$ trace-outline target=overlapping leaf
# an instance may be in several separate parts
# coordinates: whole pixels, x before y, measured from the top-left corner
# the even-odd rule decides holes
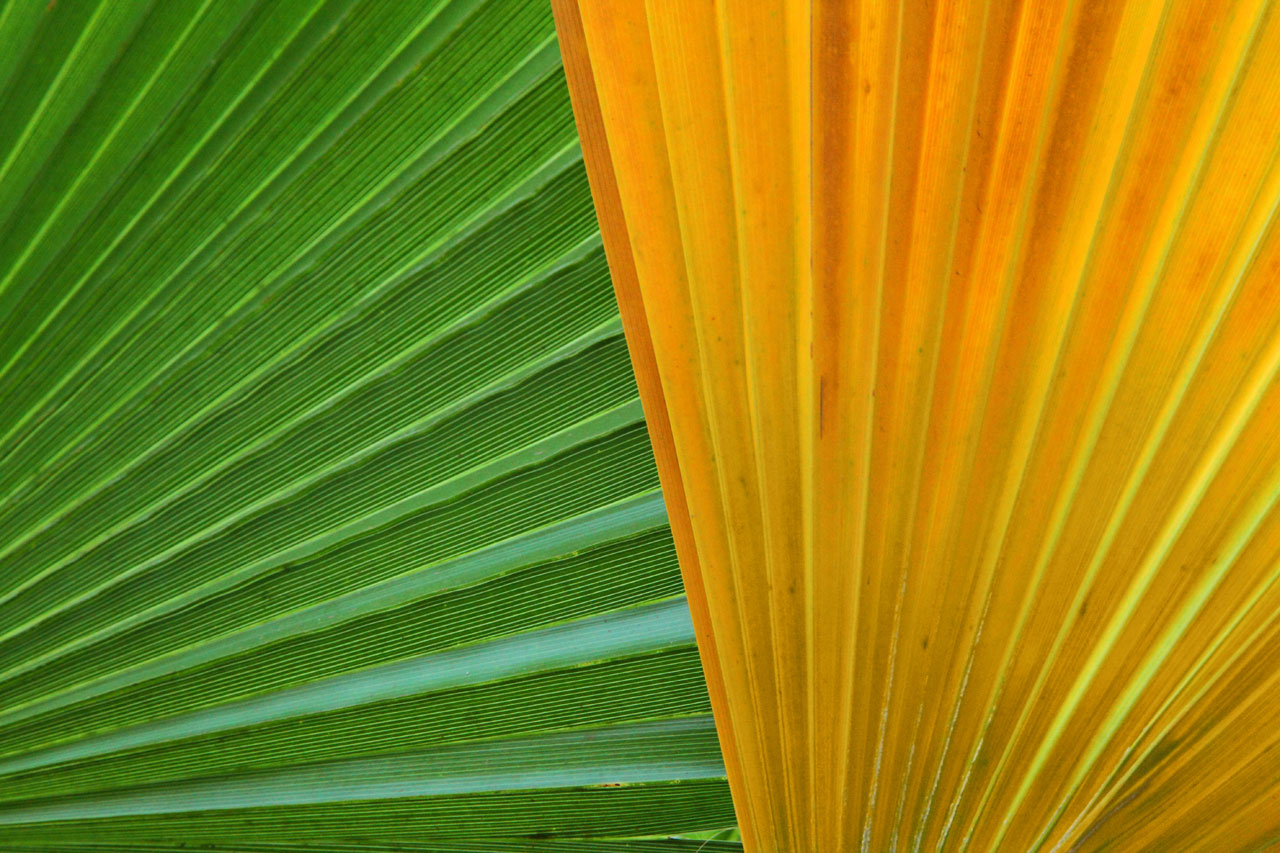
[[[1273,0],[836,2],[801,0],[554,0],[602,226],[631,337],[652,344],[636,366],[665,483],[678,544],[697,542],[688,589],[746,841],[755,850],[1258,851],[1280,844],[1280,290],[1280,5]]]

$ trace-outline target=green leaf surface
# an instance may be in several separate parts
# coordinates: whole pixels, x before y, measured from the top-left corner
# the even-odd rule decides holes
[[[137,3],[10,0],[0,5],[0,677],[0,847],[17,850],[371,850],[584,853],[740,850],[736,842],[653,837],[731,826],[733,812],[661,496],[581,160],[549,8],[540,0],[157,0]]]

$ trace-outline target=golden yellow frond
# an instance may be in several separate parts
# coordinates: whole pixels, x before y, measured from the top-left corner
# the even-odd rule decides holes
[[[1245,850],[1280,843],[1280,240],[1280,14],[1271,0],[1072,1],[555,0],[561,42],[605,241],[666,491],[746,846],[767,851],[1008,849]]]

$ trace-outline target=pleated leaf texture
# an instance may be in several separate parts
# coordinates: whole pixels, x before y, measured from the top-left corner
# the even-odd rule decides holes
[[[657,837],[733,826],[734,814],[670,531],[584,170],[550,8],[541,0],[7,0],[0,14],[0,848],[31,850],[391,850],[523,853],[729,853],[740,843]]]
[[[1250,851],[1280,846],[1280,296],[1280,7],[1267,0],[922,0],[716,0],[555,0],[556,13],[586,159],[675,531],[747,850]]]

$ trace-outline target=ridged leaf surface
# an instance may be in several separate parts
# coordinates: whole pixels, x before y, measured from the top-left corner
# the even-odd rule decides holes
[[[0,11],[0,840],[16,849],[141,850],[194,842],[228,850],[339,849],[404,842],[419,850],[639,851],[739,849],[735,843],[613,839],[727,827],[734,819],[674,549],[576,137],[550,11],[541,0],[255,0],[47,2],[9,0]]]

